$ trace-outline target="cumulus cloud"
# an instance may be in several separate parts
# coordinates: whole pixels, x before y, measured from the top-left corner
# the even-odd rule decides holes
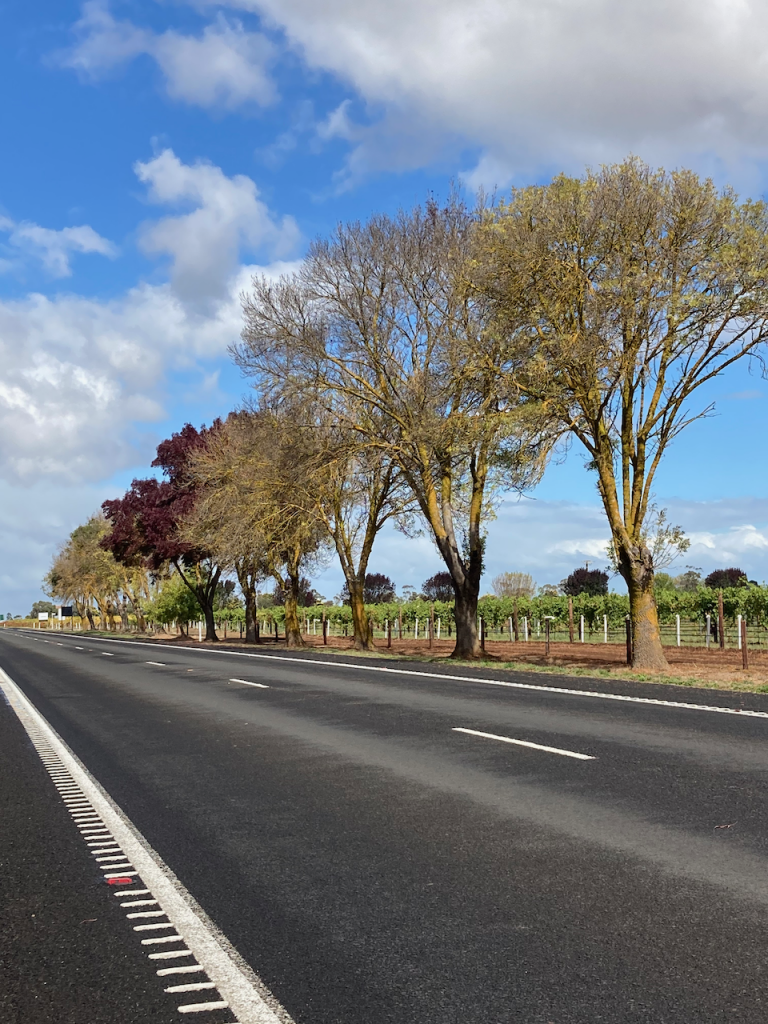
[[[359,142],[352,160],[359,171],[408,159],[402,149],[377,145],[381,125],[391,136],[397,128],[414,141],[426,131],[434,149],[449,144],[479,148],[480,154],[471,180],[493,185],[532,171],[620,158],[632,150],[652,160],[678,161],[709,154],[726,165],[764,158],[768,149],[768,7],[745,0],[573,0],[475,0],[367,0],[229,0],[228,6],[257,12],[280,28],[311,67],[325,69],[348,83],[373,111],[384,111],[381,123]],[[428,156],[418,144],[412,151],[413,166]]]
[[[101,236],[91,226],[83,225],[55,230],[25,221],[17,223],[5,217],[0,217],[0,231],[8,235],[6,246],[17,257],[5,261],[5,270],[12,269],[18,258],[32,258],[40,261],[45,269],[53,276],[59,278],[71,276],[72,271],[70,258],[73,253],[95,253],[112,258],[119,252],[114,244]]]
[[[144,54],[154,59],[164,75],[167,91],[173,98],[206,108],[217,107],[234,108],[250,102],[265,106],[275,101],[276,92],[268,70],[275,57],[275,47],[263,34],[247,31],[240,21],[227,19],[221,14],[198,35],[186,35],[172,30],[156,33],[136,26],[127,20],[116,20],[102,0],[91,0],[83,5],[82,16],[73,28],[78,41],[73,47],[59,54],[57,60],[61,65],[72,68],[89,78],[100,78],[106,73]]]
[[[273,259],[281,259],[296,249],[300,236],[295,220],[288,216],[276,221],[262,199],[253,180],[243,175],[227,177],[219,167],[201,161],[191,166],[183,164],[171,150],[165,150],[149,162],[135,164],[136,175],[148,188],[149,201],[157,204],[193,207],[191,211],[146,224],[141,233],[141,243],[146,253],[170,256],[171,262],[171,281],[177,294],[188,302],[198,303],[212,298],[219,299],[226,295],[229,280],[239,265],[240,252],[268,251]]]

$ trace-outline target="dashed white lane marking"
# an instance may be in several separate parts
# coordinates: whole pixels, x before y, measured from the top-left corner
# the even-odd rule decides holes
[[[83,650],[84,648],[79,646],[75,646],[75,649],[78,650]]]
[[[179,942],[182,948],[151,952],[155,943],[147,942],[143,949],[159,978],[182,973],[202,975],[188,991],[197,991],[198,984],[216,992],[218,999],[177,1005],[178,1012],[184,1014],[227,1009],[236,1015],[235,1024],[294,1024],[288,1014],[211,921],[163,861],[7,674],[0,668],[0,690],[24,726],[46,769],[59,780],[55,784],[64,801],[71,792],[78,792],[77,807],[87,801],[91,807],[90,824],[81,823],[82,814],[66,803],[84,840],[103,873],[104,881],[115,888],[114,896],[145,896],[149,897],[120,903],[135,932],[171,929],[173,933],[156,937],[168,943]],[[193,958],[193,963],[161,967],[158,963]],[[157,909],[138,909],[155,905]]]
[[[154,661],[147,661],[146,664],[149,665],[160,667],[166,667],[164,662],[162,663]]]
[[[456,727],[452,731],[502,742],[581,760],[596,760],[594,756],[535,743],[466,728]]]
[[[101,652],[102,654],[102,656],[115,656],[111,653],[105,652]]]
[[[98,642],[169,649],[197,654],[238,657],[323,666],[330,669],[342,668],[360,672],[370,672],[439,680],[445,682],[465,682],[533,692],[558,694],[583,698],[590,698],[670,708],[691,710],[764,719],[768,719],[768,712],[757,711],[651,698],[647,698],[585,690],[457,675],[368,665],[318,659],[236,651],[226,651],[207,648],[172,648],[166,644],[99,638],[93,638],[94,642]]]
[[[242,679],[236,678],[232,678],[228,681],[231,682],[245,685],[260,688],[269,688],[268,684],[264,684],[255,682],[247,681]]]

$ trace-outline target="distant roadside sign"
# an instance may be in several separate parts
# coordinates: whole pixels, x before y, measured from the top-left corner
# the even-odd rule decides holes
[[[73,606],[62,606],[60,610],[60,617],[73,617]]]
[[[42,612],[38,613],[38,620],[41,621],[47,621],[49,618],[49,613],[47,612]]]

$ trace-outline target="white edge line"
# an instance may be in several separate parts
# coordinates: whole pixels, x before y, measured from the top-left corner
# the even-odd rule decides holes
[[[175,875],[148,843],[118,806],[94,778],[4,670],[0,667],[0,688],[16,702],[31,719],[37,732],[56,752],[105,821],[109,823],[112,834],[136,870],[105,877],[120,877],[138,874],[155,895],[170,921],[176,928],[242,1024],[294,1024],[290,1016],[210,919]]]
[[[618,701],[648,705],[718,713],[755,718],[768,719],[768,712],[764,712],[658,699],[580,690],[542,685],[429,672],[342,662],[313,658],[296,657],[207,648],[178,647],[168,644],[137,641],[115,640],[108,638],[91,638],[95,642],[100,642],[135,646],[158,647],[170,650],[290,662],[364,671],[451,681],[466,682],[530,691]]]
[[[252,682],[237,678],[232,678],[228,680],[231,682],[245,685],[260,688],[270,688],[267,684]]]
[[[597,757],[576,752],[535,743],[530,741],[526,741],[470,729],[466,728],[456,727],[451,731],[494,740],[555,754],[582,760],[595,760]]]

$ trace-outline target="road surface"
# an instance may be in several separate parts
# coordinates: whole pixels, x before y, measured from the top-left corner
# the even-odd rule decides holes
[[[768,1008],[766,929],[768,920],[768,696],[388,662],[263,649],[252,656],[7,629],[0,636],[0,666],[28,700],[72,752],[80,787],[73,797],[67,767],[38,752],[12,706],[0,700],[0,1019],[6,1024],[159,1024],[190,1019],[208,1024],[269,1019],[307,1024],[710,1024],[763,1024]],[[158,917],[128,919],[127,902],[163,908],[167,874],[202,923],[134,930]],[[88,825],[97,816],[119,860],[155,859],[129,881],[146,895],[122,898]],[[239,1012],[217,970],[234,972],[264,1002]],[[157,975],[195,955],[190,973]],[[191,996],[166,991],[170,982],[191,984]],[[148,950],[168,952],[168,959],[149,959]],[[81,808],[81,791],[97,802]],[[144,934],[168,943],[142,944]]]

